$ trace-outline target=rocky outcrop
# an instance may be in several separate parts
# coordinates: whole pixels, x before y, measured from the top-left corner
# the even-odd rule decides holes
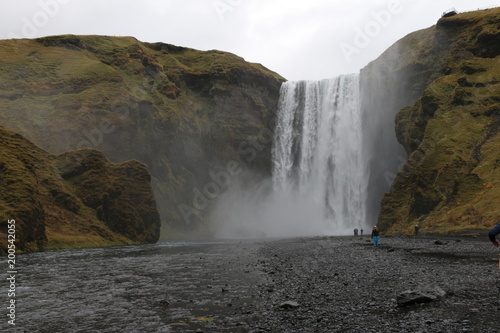
[[[34,251],[43,249],[150,243],[157,242],[160,232],[160,220],[150,183],[150,176],[145,166],[137,161],[132,161],[116,164],[109,162],[101,152],[91,149],[83,149],[58,155],[53,155],[39,148],[20,135],[0,127],[0,219],[1,248],[6,249],[8,220],[15,220],[16,229],[16,248],[22,251]]]
[[[98,148],[114,163],[135,159],[145,163],[152,176],[152,184],[163,224],[164,238],[204,230],[212,202],[231,180],[242,177],[244,170],[251,170],[258,174],[269,174],[271,166],[271,134],[273,116],[279,96],[279,88],[284,79],[260,65],[249,63],[232,54],[214,50],[204,52],[162,43],[143,43],[131,37],[75,36],[44,37],[36,40],[18,40],[0,41],[0,124],[24,135],[46,150],[56,154],[85,147]]]
[[[408,155],[407,161],[395,177],[390,191],[382,198],[381,210],[377,225],[387,233],[412,233],[414,225],[420,225],[426,232],[455,232],[472,229],[486,229],[497,223],[500,215],[500,168],[498,152],[500,148],[498,129],[500,122],[499,46],[500,38],[500,8],[487,10],[460,14],[440,19],[436,26],[412,34],[399,41],[369,67],[376,68],[382,64],[390,63],[392,68],[382,76],[388,82],[395,79],[409,98],[396,117],[396,136]],[[396,99],[401,99],[400,90],[394,90],[381,97],[393,101],[393,95],[397,95]],[[399,75],[399,70],[404,70],[404,76]]]

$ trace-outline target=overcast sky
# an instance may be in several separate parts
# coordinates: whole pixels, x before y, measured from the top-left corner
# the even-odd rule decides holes
[[[340,74],[357,72],[396,41],[409,33],[435,24],[443,12],[453,7],[460,11],[465,11],[489,7],[500,6],[500,0],[364,0],[152,0],[0,0],[0,39],[17,38],[27,38],[63,34],[93,34],[117,36],[133,36],[142,41],[162,42],[204,50],[217,49],[234,53],[252,62],[260,63],[290,80],[330,78]]]

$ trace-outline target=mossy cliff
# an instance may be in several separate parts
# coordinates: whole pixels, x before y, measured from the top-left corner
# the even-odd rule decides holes
[[[391,70],[384,73],[384,80],[396,79],[401,89],[394,89],[393,94],[404,104],[404,98],[408,103],[397,114],[395,123],[397,138],[408,154],[408,159],[395,178],[390,191],[383,196],[378,224],[385,233],[411,233],[415,225],[419,225],[428,232],[444,233],[475,229],[487,229],[500,221],[500,139],[498,133],[500,121],[500,8],[464,13],[440,19],[435,26],[409,35],[398,42],[366,69],[391,63]],[[394,97],[389,93],[384,97],[389,100]],[[405,75],[399,75],[398,70],[403,71]]]
[[[0,124],[20,133],[50,152],[57,154],[84,147],[98,148],[114,163],[134,159],[145,163],[152,176],[152,182],[162,221],[164,237],[171,237],[177,234],[203,231],[211,202],[229,183],[248,169],[265,174],[270,173],[272,120],[279,96],[279,89],[283,78],[258,64],[249,63],[232,54],[218,51],[201,51],[160,43],[143,43],[130,37],[82,36],[66,35],[27,40],[0,40]]]
[[[83,149],[58,155],[51,154],[41,149],[19,134],[0,126],[0,248],[5,250],[7,246],[7,230],[8,220],[15,219],[16,248],[22,251],[33,251],[45,249],[150,243],[158,241],[160,230],[160,220],[150,183],[150,176],[145,166],[137,161],[132,161],[116,164],[109,162],[101,152],[91,149]]]

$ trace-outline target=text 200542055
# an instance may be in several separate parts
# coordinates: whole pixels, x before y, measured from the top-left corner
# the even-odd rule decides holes
[[[8,219],[8,229],[7,238],[8,246],[7,263],[8,267],[7,274],[7,280],[9,284],[7,293],[8,299],[7,312],[8,322],[11,325],[15,325],[16,315],[16,301],[15,297],[16,287],[16,276],[17,272],[16,267],[16,247],[15,243],[16,237],[16,221],[13,219]]]

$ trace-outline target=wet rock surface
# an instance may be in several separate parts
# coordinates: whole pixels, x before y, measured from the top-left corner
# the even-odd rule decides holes
[[[0,322],[0,331],[68,332],[348,332],[500,332],[497,321],[500,308],[497,285],[499,273],[497,252],[485,238],[440,238],[443,244],[435,245],[436,238],[425,237],[411,238],[382,237],[379,247],[372,246],[368,237],[319,237],[258,241],[164,243],[149,245],[95,249],[52,251],[19,256],[16,301],[16,329]],[[446,293],[428,302],[398,306],[397,298],[402,292],[419,290],[422,286]]]

